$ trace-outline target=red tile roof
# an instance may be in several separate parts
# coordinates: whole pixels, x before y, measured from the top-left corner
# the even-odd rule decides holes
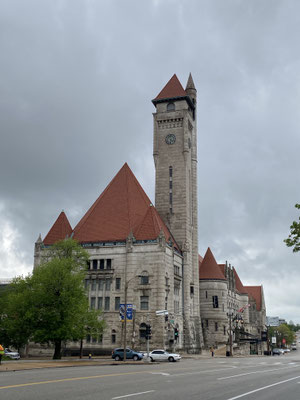
[[[177,77],[175,73],[172,77],[161,91],[154,100],[154,101],[179,97],[186,97],[187,95],[185,91]]]
[[[233,266],[233,270],[235,278],[236,289],[239,293],[243,294],[247,293],[247,292],[240,279],[239,276],[236,271],[234,267]]]
[[[79,222],[75,228],[73,238],[82,243],[116,241],[125,241],[131,232],[137,240],[152,240],[157,238],[162,230],[168,242],[170,240],[174,241],[169,231],[134,175],[126,162],[121,169]]]
[[[260,286],[246,286],[244,287],[247,293],[254,299],[256,303],[256,307],[258,311],[261,311],[262,301],[262,287]]]
[[[210,280],[208,279],[226,280],[224,275],[218,265],[210,249],[211,248],[208,248],[202,262],[199,266],[199,276],[200,280]]]
[[[62,211],[55,222],[50,230],[42,242],[46,245],[51,245],[57,242],[57,241],[65,239],[68,236],[70,236],[72,232],[72,228],[68,220],[64,211]]]

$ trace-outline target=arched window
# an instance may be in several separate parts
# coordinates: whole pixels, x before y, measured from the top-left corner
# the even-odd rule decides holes
[[[175,109],[175,104],[171,102],[172,103],[168,103],[167,106],[167,111],[174,111]]]
[[[116,342],[116,330],[113,329],[112,332],[111,336],[111,340],[112,344],[115,344]]]
[[[146,336],[146,323],[141,323],[140,326],[139,330],[140,336],[140,338],[145,338]]]

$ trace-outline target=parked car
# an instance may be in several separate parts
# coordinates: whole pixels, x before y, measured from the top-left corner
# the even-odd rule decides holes
[[[291,346],[291,350],[297,350],[297,345],[296,344],[292,344]]]
[[[5,356],[10,358],[16,360],[20,359],[20,354],[17,352],[11,350],[7,348],[5,348],[4,353]]]
[[[289,348],[285,348],[283,349],[282,349],[284,353],[289,353],[290,351],[290,349]]]
[[[137,361],[143,359],[143,354],[139,352],[137,352],[129,348],[127,348],[126,351],[126,359],[131,359],[135,361]],[[116,360],[114,361],[119,361],[124,359],[124,349],[122,348],[117,348],[113,350],[112,354],[112,358]]]
[[[181,356],[179,354],[175,353],[168,353],[167,351],[159,349],[155,350],[154,350],[149,354],[151,361],[164,361],[175,362],[180,360],[181,358]]]
[[[278,348],[273,348],[272,353],[274,355],[280,355],[284,354],[284,351],[282,349]]]

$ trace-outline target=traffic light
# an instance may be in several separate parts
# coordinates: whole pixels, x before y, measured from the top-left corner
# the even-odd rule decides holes
[[[267,331],[262,331],[261,334],[261,340],[263,341],[267,341],[268,337]]]
[[[146,327],[146,339],[151,339],[151,335],[152,333],[151,329],[151,325],[149,324],[147,324]]]
[[[179,336],[179,333],[178,328],[174,328],[174,340],[177,341]]]

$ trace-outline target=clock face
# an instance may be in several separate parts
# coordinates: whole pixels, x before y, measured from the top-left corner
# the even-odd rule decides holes
[[[173,134],[168,134],[165,139],[166,143],[170,145],[175,143],[176,139],[176,136]]]

